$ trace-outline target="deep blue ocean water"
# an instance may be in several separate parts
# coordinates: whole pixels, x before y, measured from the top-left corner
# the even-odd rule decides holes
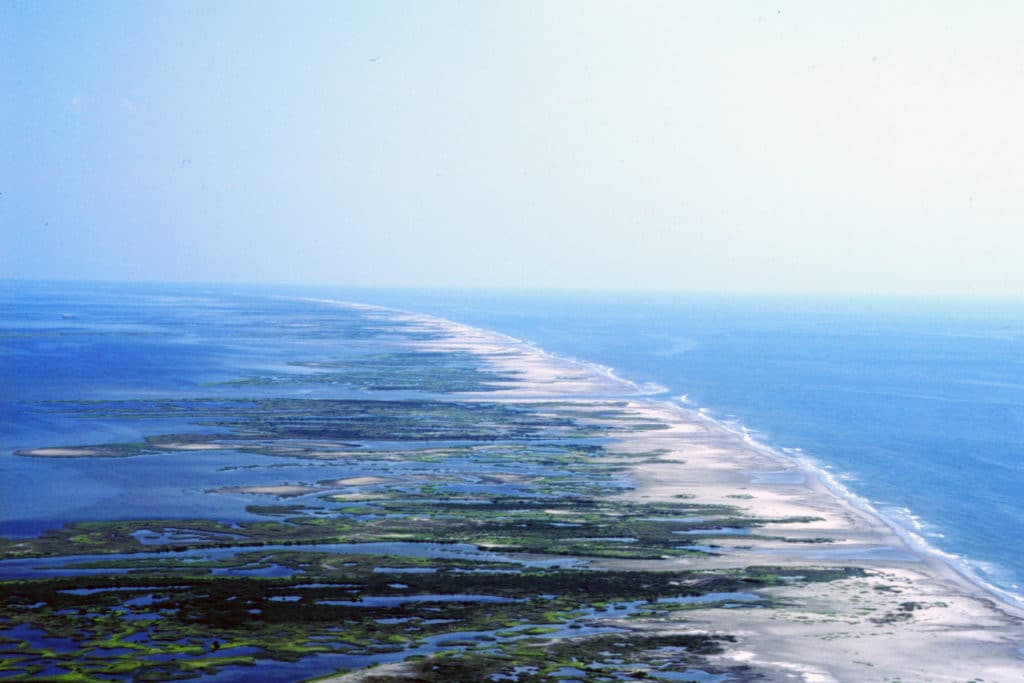
[[[288,298],[311,296],[359,301],[437,315],[521,338],[553,353],[611,367],[623,378],[664,388],[663,396],[707,413],[790,455],[812,458],[855,493],[944,553],[968,560],[981,577],[1015,594],[1024,586],[1024,300],[726,296],[720,295],[522,293],[378,290],[0,283],[0,478],[0,522],[11,522],[15,489],[55,468],[66,478],[89,477],[88,467],[10,456],[14,448],[62,443],[94,443],[131,427],[47,418],[25,402],[60,399],[209,394],[209,382],[233,378],[246,369],[273,367],[301,354],[331,353],[343,330],[334,330],[329,307]]]
[[[959,299],[647,294],[491,293],[354,291],[345,294],[375,303],[426,312],[509,334],[557,354],[609,366],[625,379],[664,386],[667,396],[749,433],[758,441],[794,456],[812,459],[856,495],[868,500],[883,514],[945,554],[969,560],[971,570],[998,587],[1019,595],[1024,584],[1024,299]]]

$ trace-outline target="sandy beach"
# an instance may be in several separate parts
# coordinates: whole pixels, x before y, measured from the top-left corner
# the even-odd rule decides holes
[[[762,610],[712,610],[701,613],[686,626],[740,636],[739,650],[725,656],[751,665],[773,680],[835,681],[886,680],[921,681],[1019,681],[1024,675],[1022,613],[994,599],[934,555],[918,553],[880,518],[830,491],[813,470],[784,460],[703,418],[688,418],[682,411],[652,403],[634,403],[636,411],[661,417],[675,428],[623,443],[631,448],[666,448],[663,462],[638,466],[633,472],[636,488],[629,496],[639,499],[668,500],[681,493],[691,495],[696,502],[739,505],[748,515],[760,518],[813,517],[816,521],[763,527],[784,536],[786,541],[753,541],[741,538],[715,540],[722,554],[711,558],[665,561],[666,565],[682,564],[688,568],[763,565],[859,566],[868,570],[868,577],[815,586],[813,594],[805,588],[778,588],[765,591],[787,607]],[[773,483],[770,479],[786,479],[789,483]],[[812,541],[821,538],[831,539],[827,544]]]
[[[618,397],[611,404],[626,402],[629,419],[660,421],[666,428],[614,436],[612,449],[623,453],[657,451],[659,456],[630,469],[633,488],[622,498],[637,501],[672,501],[684,497],[697,503],[737,506],[749,517],[780,522],[766,524],[755,539],[725,534],[713,540],[714,556],[649,560],[598,560],[595,564],[609,568],[712,569],[755,566],[806,567],[858,567],[866,570],[866,577],[812,585],[765,589],[775,606],[767,609],[707,609],[673,621],[630,622],[621,626],[659,632],[730,633],[738,644],[721,656],[722,664],[747,664],[762,680],[819,682],[846,681],[1024,681],[1024,612],[964,577],[936,554],[917,548],[865,503],[857,502],[825,481],[826,475],[811,464],[794,460],[752,441],[699,413],[659,399],[639,396],[641,388],[598,367],[555,357],[513,339],[422,315],[424,326],[440,325],[452,334],[447,340],[424,343],[432,348],[465,350],[483,356],[496,370],[520,373],[516,386],[491,393],[503,400],[575,399],[590,402],[597,396]],[[806,518],[795,523],[786,518]]]
[[[103,518],[62,521],[41,535],[3,539],[3,665],[25,679],[47,671],[93,680],[118,667],[137,680],[176,680],[198,672],[267,681],[599,681],[1012,682],[1024,680],[1024,612],[971,574],[968,564],[940,554],[797,450],[779,451],[652,386],[621,379],[609,367],[558,357],[510,337],[424,315],[364,306],[324,311],[317,305],[315,319],[340,321],[314,360],[297,359],[298,373],[241,378],[215,387],[226,396],[46,404],[39,414],[110,420],[118,440],[87,444],[85,439],[29,440],[16,462],[43,483],[72,480],[86,495],[123,480],[125,491],[103,506]],[[351,356],[334,356],[350,340],[359,345]],[[49,506],[83,516],[60,499]]]

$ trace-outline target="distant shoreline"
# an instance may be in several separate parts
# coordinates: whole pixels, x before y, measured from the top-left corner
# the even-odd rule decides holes
[[[497,368],[524,373],[521,384],[496,396],[539,399],[570,394],[627,401],[638,414],[668,422],[670,429],[622,440],[632,449],[664,448],[671,451],[660,465],[640,465],[632,471],[638,487],[625,498],[635,501],[670,500],[681,493],[697,503],[742,505],[753,517],[820,516],[823,521],[807,523],[801,537],[828,536],[838,539],[839,553],[812,546],[810,550],[794,550],[799,544],[754,543],[741,537],[730,545],[718,540],[724,554],[709,560],[664,560],[665,567],[720,567],[777,564],[856,565],[871,571],[875,591],[915,594],[902,604],[935,604],[944,614],[929,617],[927,628],[901,634],[899,651],[883,638],[868,653],[878,676],[886,667],[912,681],[917,667],[927,667],[937,678],[962,665],[966,678],[990,666],[996,677],[1024,673],[1024,662],[1019,649],[1024,642],[1024,608],[1012,596],[991,585],[889,519],[807,459],[792,458],[714,419],[698,408],[646,396],[638,384],[617,376],[611,368],[559,357],[513,337],[430,316],[400,310],[401,314],[444,326],[453,335],[442,346],[460,348],[491,358]],[[767,663],[770,667],[800,671],[806,676],[837,675],[839,680],[854,680],[865,673],[862,665],[842,663],[845,655],[807,646],[820,640],[823,629],[809,629],[796,621],[774,637],[755,637],[745,661]],[[738,611],[707,624],[728,631],[751,628],[745,620],[753,611]],[[758,473],[772,474],[780,470],[804,474],[802,483],[774,484],[755,481]],[[830,584],[814,600],[847,605],[846,596]],[[652,567],[651,562],[600,560],[596,564],[615,568]],[[982,657],[975,651],[977,638],[997,644]],[[751,492],[748,500],[727,492],[739,489]],[[700,476],[687,472],[698,461],[703,469]],[[769,662],[783,653],[792,658],[790,662]],[[800,599],[796,592],[780,591],[788,598]],[[851,638],[871,637],[867,628]],[[764,633],[768,624],[760,624],[756,632]],[[946,636],[941,640],[934,635],[935,629]]]
[[[475,327],[437,316],[389,307],[335,300],[310,298],[305,300],[386,312],[423,320],[446,327],[453,336],[474,339],[488,338],[499,344],[507,344],[524,349],[528,354],[537,354],[557,365],[593,373],[596,396],[608,391],[611,397],[626,396],[664,406],[686,419],[705,422],[717,429],[735,436],[787,468],[795,466],[817,480],[818,484],[862,513],[886,525],[900,537],[901,544],[930,563],[937,563],[988,597],[1002,603],[1006,609],[1024,617],[1024,595],[1014,594],[983,579],[970,567],[970,559],[948,554],[929,544],[927,540],[882,513],[868,500],[856,494],[810,458],[789,455],[770,445],[758,441],[749,435],[742,426],[738,428],[726,424],[710,415],[699,406],[648,395],[662,391],[649,391],[635,382],[617,374],[614,368],[582,359],[566,358],[507,334]],[[542,374],[533,369],[534,391],[559,391],[550,386],[550,373]],[[494,354],[495,346],[486,340],[464,345],[477,353]],[[504,370],[519,371],[514,365],[498,363]],[[521,387],[511,391],[518,396],[524,393]]]
[[[2,538],[0,617],[32,633],[19,666],[27,672],[56,663],[83,674],[115,664],[152,673],[161,666],[130,652],[107,653],[90,634],[101,605],[121,615],[108,625],[112,639],[135,637],[157,655],[182,636],[197,639],[188,658],[167,665],[166,675],[249,666],[281,683],[306,676],[353,682],[383,676],[421,680],[483,680],[535,669],[545,676],[672,677],[823,681],[1016,681],[1024,674],[1024,611],[996,597],[836,481],[811,459],[772,448],[695,406],[621,377],[612,368],[559,356],[508,335],[430,315],[331,300],[284,297],[254,303],[213,297],[194,305],[212,321],[190,344],[220,339],[257,353],[228,356],[213,378],[171,363],[170,387],[186,376],[196,393],[162,395],[114,376],[109,397],[29,403],[25,415],[64,418],[63,429],[36,431],[5,465],[26,483],[21,492],[60,524],[34,537]],[[70,491],[121,502],[83,513]],[[75,633],[75,650],[51,651],[45,634]],[[115,318],[133,318],[133,307],[102,302]],[[162,303],[157,321],[180,319],[182,309]],[[107,475],[116,475],[114,492],[103,492]],[[173,322],[164,334],[173,344],[179,339]]]

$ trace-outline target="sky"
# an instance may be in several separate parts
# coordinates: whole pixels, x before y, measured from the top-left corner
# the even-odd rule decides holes
[[[568,2],[17,2],[7,0],[0,13],[0,278],[323,284],[383,286],[884,294],[1024,295],[1024,2]]]

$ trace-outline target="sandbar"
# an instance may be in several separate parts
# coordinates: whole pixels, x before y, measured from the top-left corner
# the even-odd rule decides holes
[[[744,663],[765,680],[822,682],[841,681],[1024,681],[1024,612],[1015,605],[1001,601],[884,520],[868,503],[854,500],[811,463],[799,461],[755,443],[698,412],[646,395],[643,387],[619,378],[606,368],[555,357],[513,338],[421,315],[424,325],[442,326],[451,336],[418,344],[432,350],[464,350],[481,356],[496,370],[519,373],[515,385],[488,394],[488,400],[556,400],[609,397],[608,405],[621,409],[626,401],[624,422],[655,420],[667,429],[626,432],[611,439],[610,450],[660,454],[630,468],[633,489],[621,495],[625,501],[670,501],[684,497],[697,503],[734,505],[751,517],[770,521],[758,532],[779,537],[767,540],[725,536],[714,539],[716,553],[707,557],[678,557],[659,561],[602,559],[595,563],[611,568],[714,569],[751,566],[855,566],[867,570],[867,577],[806,586],[781,586],[763,591],[781,606],[768,609],[711,609],[696,611],[675,623],[630,621],[622,626],[655,631],[721,633],[737,637],[737,643],[720,656],[722,666]],[[358,674],[338,680],[359,680]],[[400,665],[390,672],[400,677]]]

